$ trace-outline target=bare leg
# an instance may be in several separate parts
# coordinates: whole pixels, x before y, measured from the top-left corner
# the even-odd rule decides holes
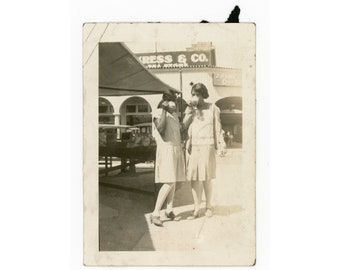
[[[169,193],[174,185],[175,184],[172,184],[164,183],[159,191],[155,206],[155,208],[152,214],[154,216],[159,217],[160,215],[160,211],[163,204]]]
[[[202,182],[198,181],[191,181],[192,192],[194,201],[194,212],[195,214],[199,212],[200,205],[201,203],[202,193],[203,189]]]
[[[206,199],[206,207],[207,209],[211,208],[212,192],[212,182],[211,180],[207,180],[203,182],[203,186]]]
[[[211,206],[212,192],[212,181],[210,180],[205,180],[203,186],[204,184],[204,189],[206,200],[206,209],[205,216],[208,217],[212,217],[213,215],[212,208],[211,210],[212,204]]]
[[[168,195],[167,198],[166,212],[169,213],[172,211],[174,198],[176,187],[176,183],[172,184],[171,190],[170,190]]]

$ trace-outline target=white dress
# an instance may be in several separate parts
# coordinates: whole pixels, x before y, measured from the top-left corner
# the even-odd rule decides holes
[[[176,113],[171,114],[167,112],[166,115],[166,121],[164,133],[161,135],[158,131],[153,121],[153,132],[157,145],[156,155],[155,170],[155,183],[172,183],[180,181],[185,181],[185,168],[184,153],[181,145],[180,126],[178,117]],[[162,109],[157,109],[154,114],[153,118],[160,118],[162,113]]]
[[[220,111],[216,105],[208,103],[207,108],[197,111],[188,130],[188,134],[191,145],[191,154],[187,156],[187,179],[193,181],[204,181],[216,178],[216,149],[225,148],[225,145],[222,132],[220,118]]]

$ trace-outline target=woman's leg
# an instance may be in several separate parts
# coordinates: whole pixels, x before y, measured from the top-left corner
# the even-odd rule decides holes
[[[207,210],[206,215],[208,216],[212,216],[212,210],[211,212],[212,204],[211,206],[212,194],[212,182],[211,180],[207,180],[203,182],[204,191],[206,199],[206,208]]]
[[[172,188],[173,188],[174,184],[172,184],[164,183],[159,191],[156,202],[154,210],[152,214],[153,216],[158,217],[160,216],[160,212],[161,208],[165,201],[168,195]]]
[[[207,180],[203,182],[204,191],[206,199],[206,208],[211,208],[212,192],[212,182],[211,180]]]
[[[197,214],[199,212],[201,201],[203,188],[202,183],[201,181],[191,181],[192,192],[194,201],[194,214]]]
[[[172,211],[174,198],[176,187],[176,183],[173,183],[168,195],[167,198],[166,212],[169,213]]]

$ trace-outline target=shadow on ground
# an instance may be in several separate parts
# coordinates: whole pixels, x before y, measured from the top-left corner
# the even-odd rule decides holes
[[[132,250],[141,237],[145,236],[145,232],[148,231],[148,226],[145,218],[145,214],[148,213],[153,206],[153,196],[141,194],[100,186],[99,189],[99,240],[99,251],[127,251]]]
[[[239,205],[232,205],[228,206],[214,206],[213,209],[213,215],[216,216],[229,216],[233,214],[238,213],[245,210]],[[181,219],[185,219],[191,215],[192,215],[193,211],[191,210],[189,211],[187,211],[178,213],[178,216],[182,217],[181,218]],[[203,217],[205,214],[205,208],[201,208],[200,211],[200,217]]]
[[[99,251],[127,251],[168,250],[175,247],[181,250],[188,250],[186,244],[193,243],[195,235],[189,234],[201,228],[202,224],[209,225],[204,219],[200,219],[193,221],[186,221],[187,217],[192,214],[193,208],[193,200],[190,182],[185,182],[177,183],[174,201],[174,210],[175,214],[179,215],[184,222],[168,222],[164,219],[164,226],[168,228],[160,228],[150,224],[148,218],[154,207],[157,194],[160,185],[155,185],[154,180],[154,172],[152,168],[137,169],[135,174],[129,173],[119,174],[119,172],[111,172],[108,176],[99,178]],[[224,183],[219,186],[222,193],[216,203],[213,210],[215,217],[227,217],[245,210],[239,205],[229,205],[223,198],[230,198],[225,194],[228,189],[224,189]],[[202,217],[204,217],[204,208],[205,202],[203,201],[201,206],[202,208]],[[209,222],[215,222],[220,219],[211,218]],[[180,241],[176,240],[179,236]],[[165,236],[166,241],[163,241]]]

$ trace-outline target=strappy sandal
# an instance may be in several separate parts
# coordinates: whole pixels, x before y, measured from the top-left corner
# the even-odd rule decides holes
[[[165,216],[171,220],[178,221],[182,218],[180,217],[175,215],[173,211],[172,211],[169,213],[168,214],[165,210]]]

